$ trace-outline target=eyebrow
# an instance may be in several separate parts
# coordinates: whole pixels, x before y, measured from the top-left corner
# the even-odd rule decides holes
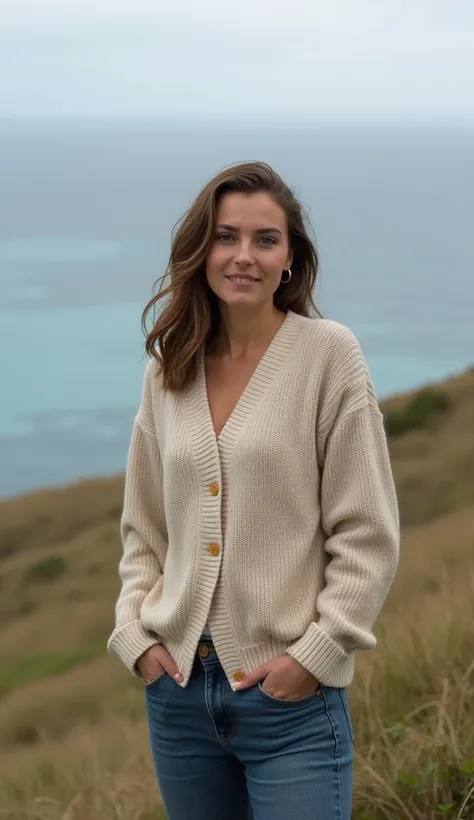
[[[266,234],[273,233],[277,234],[282,235],[280,230],[274,227],[270,227],[266,228],[262,228],[255,231],[256,234]],[[234,226],[226,224],[219,224],[215,227],[218,229],[226,230],[231,232],[238,233],[239,229]]]

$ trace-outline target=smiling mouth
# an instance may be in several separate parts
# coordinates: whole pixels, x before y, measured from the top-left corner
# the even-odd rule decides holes
[[[239,284],[246,284],[260,281],[255,277],[248,275],[239,274],[241,275],[232,275],[225,277],[230,281]]]

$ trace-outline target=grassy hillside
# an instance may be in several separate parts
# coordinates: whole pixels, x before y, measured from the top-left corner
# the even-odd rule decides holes
[[[105,641],[112,627],[114,601],[118,591],[117,564],[121,550],[118,533],[123,485],[122,476],[32,494],[0,504],[0,819],[7,820],[157,820],[162,817],[148,749],[142,688],[105,651]],[[377,627],[378,650],[359,656],[356,678],[350,689],[358,749],[354,817],[358,820],[434,820],[438,818],[474,819],[474,375],[472,371],[429,389],[391,399],[383,405],[401,506],[403,540],[400,570]]]

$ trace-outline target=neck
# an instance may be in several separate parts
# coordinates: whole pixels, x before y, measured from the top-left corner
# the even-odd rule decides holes
[[[260,306],[256,308],[250,308],[230,307],[224,304],[221,308],[221,321],[218,335],[215,341],[215,353],[220,355],[227,354],[232,358],[243,355],[250,349],[269,344],[275,334],[284,321],[285,315],[272,304],[268,306]]]

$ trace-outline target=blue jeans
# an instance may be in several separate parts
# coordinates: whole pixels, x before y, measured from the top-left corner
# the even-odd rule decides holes
[[[146,703],[152,753],[159,786],[169,820],[350,820],[353,758],[353,735],[345,689],[321,687],[311,696],[298,701],[277,700],[263,691],[260,685],[235,693],[228,682],[211,642],[201,642],[188,686],[184,689],[165,673],[146,687]]]

